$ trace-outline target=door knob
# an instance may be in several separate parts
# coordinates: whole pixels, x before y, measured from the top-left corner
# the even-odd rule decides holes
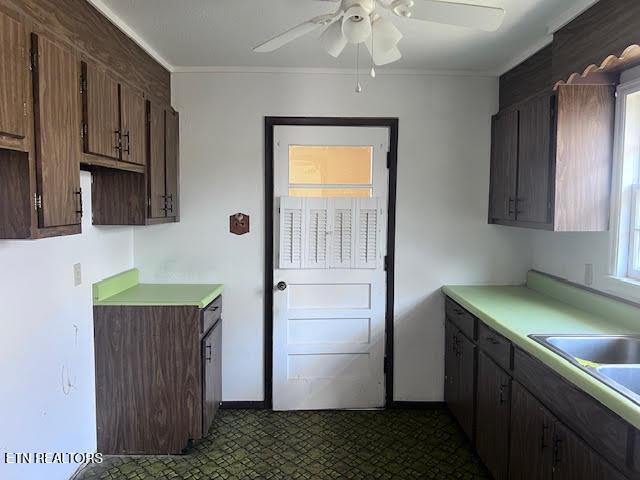
[[[281,291],[282,291],[286,290],[287,286],[286,282],[282,281],[280,281],[279,283],[278,281],[276,288]]]

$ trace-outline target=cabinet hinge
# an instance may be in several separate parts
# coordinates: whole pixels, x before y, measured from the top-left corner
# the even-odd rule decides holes
[[[87,80],[84,75],[81,74],[80,81],[80,93],[83,94],[87,92]]]
[[[387,271],[388,269],[388,257],[386,254],[384,257],[384,270]]]
[[[391,152],[387,152],[387,156],[386,163],[387,169],[390,169],[391,163]]]
[[[27,117],[27,102],[23,102],[23,116],[26,117]]]
[[[42,196],[39,194],[34,194],[34,207],[36,211],[42,209]]]
[[[24,47],[22,47],[20,48],[20,52],[21,58],[23,58],[24,60],[26,52]]]
[[[87,133],[87,125],[85,122],[81,122],[81,138],[83,138],[83,140],[86,135]]]
[[[35,50],[31,50],[30,54],[31,60],[31,70],[35,71],[37,69],[38,59],[38,54]]]
[[[383,362],[383,373],[386,374],[388,373],[389,367],[388,362],[388,358],[385,354]]]

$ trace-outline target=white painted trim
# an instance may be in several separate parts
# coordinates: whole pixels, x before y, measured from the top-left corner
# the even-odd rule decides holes
[[[325,68],[303,67],[264,67],[242,66],[173,66],[173,73],[206,73],[229,74],[245,73],[254,74],[300,74],[304,75],[308,74],[317,75],[356,75],[356,70],[352,68]],[[376,67],[376,76],[393,75],[403,75],[442,76],[485,77],[496,77],[495,72],[479,71],[449,70],[394,69],[386,69],[382,67]],[[360,70],[360,75],[364,76],[368,76],[368,67]]]
[[[159,63],[170,72],[174,72],[174,67],[152,47],[109,7],[101,0],[86,0],[90,3],[103,15],[144,50]]]
[[[633,279],[611,275],[604,278],[604,283],[605,291],[626,299],[637,302],[640,302],[640,282]]]
[[[566,25],[597,3],[600,0],[581,0],[551,22],[548,26],[547,33],[552,35]]]
[[[500,76],[505,73],[517,66],[529,58],[533,55],[552,43],[553,39],[553,35],[547,35],[531,46],[495,70],[495,76]]]

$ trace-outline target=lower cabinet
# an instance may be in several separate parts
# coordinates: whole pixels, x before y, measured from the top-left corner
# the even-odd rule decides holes
[[[507,374],[483,352],[479,352],[478,357],[476,446],[479,455],[495,479],[502,480],[508,478],[509,449],[510,417],[510,399],[511,377]]]
[[[203,401],[203,425],[202,434],[206,435],[217,412],[222,400],[221,393],[221,374],[222,376],[221,363],[222,330],[221,321],[218,321],[205,337],[202,342]]]
[[[204,309],[188,306],[94,306],[94,326],[96,397],[97,449],[100,453],[117,455],[146,454],[181,454],[192,440],[198,440],[207,434],[221,400],[221,296]]]
[[[474,443],[479,456],[495,480],[611,480],[640,479],[639,456],[635,447],[636,438],[640,438],[640,432],[587,394],[559,377],[548,367],[512,345],[510,341],[492,330],[450,299],[447,299],[445,330],[445,403],[464,431]],[[461,318],[469,324],[468,332],[476,332],[471,337],[461,332]]]
[[[463,430],[472,439],[474,435],[475,415],[475,379],[476,357],[476,346],[448,319],[445,326],[446,334],[445,375],[445,400],[451,412],[455,416]]]
[[[512,385],[511,420],[510,458],[509,465],[510,478],[514,480],[540,480],[552,478],[552,467],[553,437],[552,433],[554,420],[548,411],[518,382],[514,381]]]

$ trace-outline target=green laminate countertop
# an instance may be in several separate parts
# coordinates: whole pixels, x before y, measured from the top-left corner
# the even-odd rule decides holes
[[[521,349],[536,357],[563,377],[592,396],[635,427],[640,429],[640,407],[624,396],[539,343],[527,336],[534,334],[548,335],[561,334],[619,334],[640,333],[640,310],[632,306],[592,293],[581,290],[535,272],[529,272],[526,286],[444,286],[443,292]]]
[[[131,269],[97,283],[93,285],[93,297],[94,305],[107,306],[192,306],[204,308],[223,292],[223,284],[151,284],[139,283],[139,273],[137,269]]]

